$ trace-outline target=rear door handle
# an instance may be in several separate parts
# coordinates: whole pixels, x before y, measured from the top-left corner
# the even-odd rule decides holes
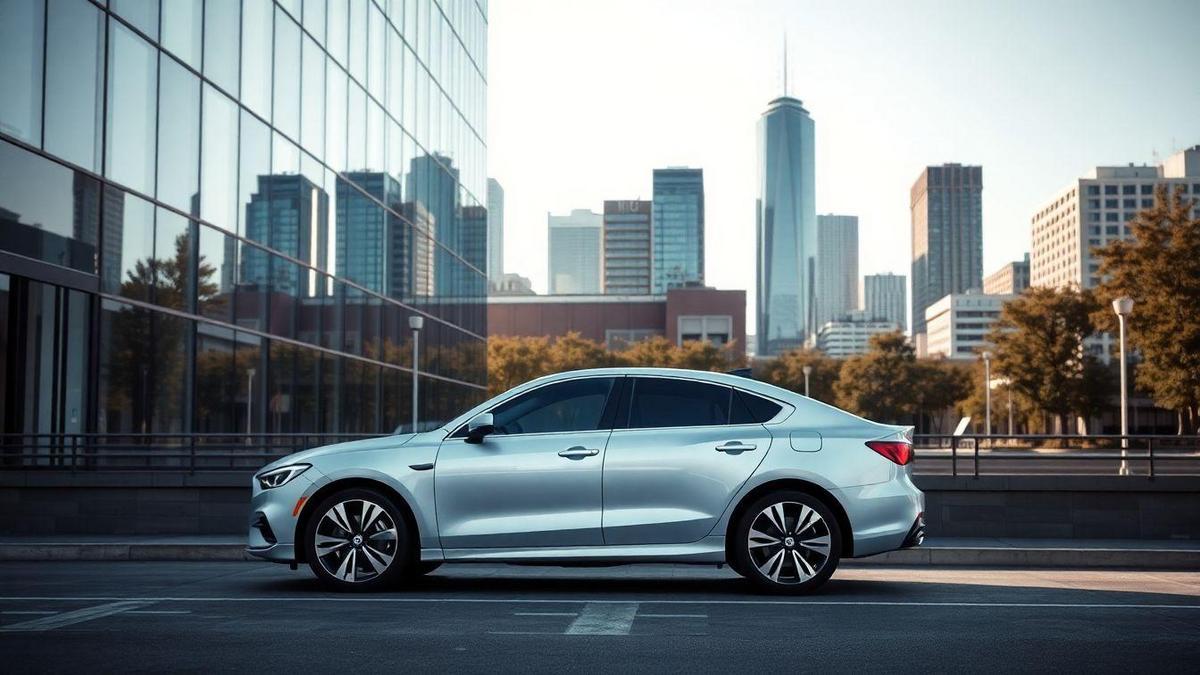
[[[717,446],[716,450],[720,452],[734,453],[738,453],[746,451],[751,451],[755,450],[757,446],[754,444],[746,444],[739,441],[729,441],[722,445]]]
[[[599,454],[599,449],[593,448],[586,448],[582,446],[574,446],[558,453],[559,456],[572,459],[580,459]]]

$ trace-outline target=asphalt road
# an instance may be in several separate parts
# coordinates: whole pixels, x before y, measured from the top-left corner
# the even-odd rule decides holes
[[[412,588],[374,595],[325,593],[304,569],[249,563],[63,563],[0,563],[0,668],[9,673],[57,671],[333,671],[350,673],[460,671],[516,672],[667,671],[977,671],[1176,671],[1194,668],[1200,645],[1200,572],[1151,572],[843,567],[819,595],[803,598],[758,596],[728,571],[686,566],[645,566],[592,569],[526,568],[475,565],[444,568]]]

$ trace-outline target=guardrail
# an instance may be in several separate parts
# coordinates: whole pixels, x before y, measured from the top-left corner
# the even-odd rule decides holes
[[[917,435],[914,439],[915,473],[926,475],[974,476],[987,475],[1119,475],[1148,478],[1160,475],[1200,475],[1200,438],[1192,436],[1142,435],[1134,436],[998,435]],[[208,434],[202,433],[82,434],[0,434],[0,470],[137,471],[253,471],[273,460],[304,449],[336,443],[383,436],[379,434]]]
[[[1161,475],[1200,475],[1200,438],[1193,436],[1161,435],[1075,435],[915,435],[914,440],[915,472],[928,475],[977,476],[984,475],[1117,475],[1150,478]]]
[[[152,433],[144,434],[0,434],[0,470],[141,471],[147,470],[180,471],[253,471],[273,460],[305,449],[337,443],[382,436],[382,434],[318,434],[314,433],[284,434],[275,433],[257,434]]]

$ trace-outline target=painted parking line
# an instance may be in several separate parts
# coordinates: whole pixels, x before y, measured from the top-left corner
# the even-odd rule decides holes
[[[142,600],[138,601],[123,600],[72,611],[59,613],[32,620],[0,627],[0,632],[36,632],[52,630],[66,626],[77,624],[129,611],[154,604],[154,602]]]
[[[579,614],[576,612],[513,612],[513,616],[569,616],[573,617]]]
[[[589,603],[584,606],[583,610],[566,630],[564,634],[573,635],[628,635],[630,631],[639,607],[638,603]]]
[[[474,604],[536,605],[541,604],[561,605],[568,604],[628,604],[733,606],[896,607],[927,607],[1065,609],[1119,609],[1200,610],[1200,604],[1134,603],[1089,603],[918,601],[741,599],[670,599],[648,598],[625,599],[577,598],[527,598],[411,597],[257,596],[217,597],[203,596],[123,597],[119,596],[0,596],[0,602],[91,602],[100,601],[157,603],[162,602],[197,603],[243,602],[266,603],[301,602],[315,603]]]
[[[697,619],[702,618],[708,618],[708,614],[681,614],[643,613],[638,615],[638,618],[658,618],[662,619],[685,618],[693,618]]]

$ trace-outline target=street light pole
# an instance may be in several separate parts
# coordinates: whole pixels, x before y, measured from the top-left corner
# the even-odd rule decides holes
[[[413,346],[412,363],[412,389],[411,393],[412,405],[412,433],[418,432],[418,423],[419,377],[419,333],[423,326],[423,317],[418,315],[408,317],[409,325],[412,330],[412,342]]]
[[[1120,475],[1126,475],[1130,473],[1127,459],[1128,439],[1128,394],[1127,371],[1126,336],[1126,317],[1131,314],[1134,302],[1131,298],[1122,296],[1113,300],[1112,306],[1119,319],[1120,365],[1121,408],[1120,412],[1122,459],[1120,467]]]
[[[991,353],[985,350],[982,354],[985,370],[985,376],[984,380],[985,388],[985,435],[991,436],[991,388],[990,363]]]
[[[812,369],[811,365],[806,365],[802,367],[802,371],[804,376],[805,388],[805,396],[808,397],[810,396],[809,382]]]
[[[246,413],[247,413],[246,431],[249,436],[252,432],[252,410],[253,388],[253,380],[257,370],[250,368],[246,371],[248,376]]]

